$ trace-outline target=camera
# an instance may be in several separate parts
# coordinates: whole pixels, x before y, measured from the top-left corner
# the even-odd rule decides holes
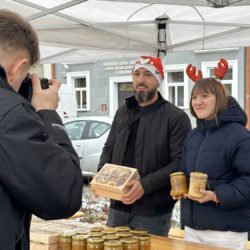
[[[32,75],[28,74],[27,75],[23,81],[18,92],[20,94],[29,101],[31,102],[32,94],[33,93],[32,88],[32,81],[31,76]],[[46,89],[49,88],[49,80],[46,78],[38,78],[40,79],[41,87],[42,89]]]

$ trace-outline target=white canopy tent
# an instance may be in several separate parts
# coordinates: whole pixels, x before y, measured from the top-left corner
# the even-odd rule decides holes
[[[190,50],[203,50],[230,47],[250,46],[250,0],[143,0],[115,0],[111,1],[101,0],[10,0],[0,0],[0,7],[15,11],[28,19],[39,35],[42,63],[62,63],[66,64],[90,62],[104,59],[134,57],[144,54],[156,54],[161,50],[173,51]],[[166,40],[164,31],[159,35],[162,43],[158,43],[158,23],[156,19],[161,17],[166,25]]]

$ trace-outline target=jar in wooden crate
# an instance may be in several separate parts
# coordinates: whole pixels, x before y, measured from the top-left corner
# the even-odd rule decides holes
[[[87,241],[87,250],[104,250],[104,239],[103,239],[100,237],[96,237],[92,238],[88,238]]]
[[[123,243],[118,240],[110,240],[112,241],[108,241],[104,242],[104,250],[123,250],[122,244]]]
[[[181,196],[188,193],[187,187],[186,177],[184,173],[185,172],[176,172],[171,174],[170,175],[170,179],[172,195],[176,197]]]
[[[88,236],[86,235],[75,235],[73,236],[72,237],[72,250],[87,250],[87,242]]]

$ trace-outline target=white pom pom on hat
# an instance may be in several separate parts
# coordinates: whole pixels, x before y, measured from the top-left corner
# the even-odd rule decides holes
[[[133,74],[134,72],[134,71],[142,67],[146,69],[152,73],[155,77],[160,85],[164,79],[164,74],[163,67],[161,61],[161,59],[157,57],[145,56],[141,56],[141,58],[137,61],[136,61],[132,71]]]

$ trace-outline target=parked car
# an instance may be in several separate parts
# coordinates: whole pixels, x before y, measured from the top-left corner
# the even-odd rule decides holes
[[[64,122],[65,128],[79,157],[82,171],[84,177],[92,176],[96,174],[100,156],[110,130],[113,118],[109,117],[95,116],[90,116],[88,117],[80,117],[69,119]]]

